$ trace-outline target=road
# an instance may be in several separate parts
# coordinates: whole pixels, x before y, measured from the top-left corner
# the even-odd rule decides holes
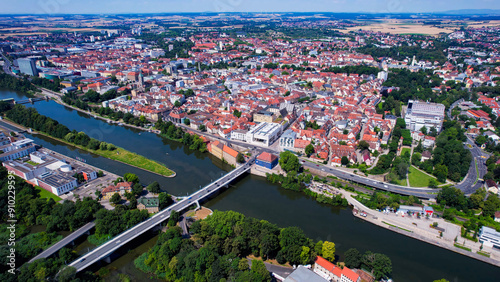
[[[4,62],[3,70],[6,74],[11,75],[17,77],[11,70],[11,63],[9,59],[2,53],[4,52],[0,52],[1,56],[2,56],[5,63]]]
[[[326,173],[331,174],[339,178],[351,181],[376,188],[378,189],[406,195],[411,195],[422,198],[435,198],[437,194],[430,194],[432,193],[436,193],[440,190],[429,188],[406,187],[383,182],[378,181],[361,176],[351,173],[336,169],[331,167],[313,163],[307,161],[301,160],[302,165],[306,168],[311,168],[320,170]]]
[[[130,241],[166,220],[170,217],[170,212],[174,210],[179,212],[192,205],[197,201],[201,200],[228,184],[238,176],[249,170],[256,157],[252,157],[249,161],[194,193],[153,216],[147,220],[140,223],[118,235],[70,264],[69,266],[75,267],[77,272],[81,271],[95,262],[104,258],[125,244]]]
[[[87,232],[95,226],[95,222],[91,222],[86,224],[74,232],[67,236],[44,251],[30,260],[29,263],[30,263],[38,259],[45,258],[47,258],[61,249],[65,246],[72,242],[79,237]]]
[[[482,179],[487,172],[487,168],[485,164],[486,160],[490,155],[484,152],[478,147],[475,144],[471,139],[467,138],[467,140],[464,145],[471,153],[473,158],[472,159],[468,174],[464,180],[456,185],[454,186],[459,189],[466,194],[472,194],[483,185],[483,181],[479,181],[478,178]],[[476,170],[476,162],[477,164],[477,173]]]

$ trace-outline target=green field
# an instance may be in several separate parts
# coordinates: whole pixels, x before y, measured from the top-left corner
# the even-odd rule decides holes
[[[428,175],[420,171],[414,167],[410,165],[408,177],[409,177],[410,186],[415,187],[428,187],[429,181],[431,179],[435,179],[437,178]]]
[[[401,155],[402,157],[405,153],[406,152],[407,152],[411,154],[411,149],[409,148],[402,148]]]
[[[43,189],[40,187],[36,186],[36,188],[39,192],[40,190],[40,198],[47,198],[47,199],[51,198],[56,202],[61,201],[62,199],[56,195],[52,193],[47,191],[48,190]]]

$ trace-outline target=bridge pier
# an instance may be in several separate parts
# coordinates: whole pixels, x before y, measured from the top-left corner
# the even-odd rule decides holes
[[[107,256],[103,259],[106,263],[110,264],[111,262],[111,255],[110,255],[108,256]]]
[[[32,98],[29,98],[29,101],[32,105],[34,103]]]
[[[199,210],[201,207],[198,200],[195,201],[197,207],[196,207],[195,211]]]

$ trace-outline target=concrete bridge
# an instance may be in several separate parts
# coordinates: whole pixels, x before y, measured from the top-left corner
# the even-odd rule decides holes
[[[89,234],[90,230],[95,226],[95,222],[90,222],[80,228],[66,237],[61,240],[30,260],[29,263],[30,263],[38,259],[45,258],[49,257],[60,250],[62,248],[69,244],[74,242],[74,240],[85,234]]]
[[[96,262],[103,259],[108,259],[110,262],[109,256],[115,251],[125,244],[156,226],[160,225],[164,221],[169,219],[171,211],[174,210],[179,212],[194,204],[199,206],[199,202],[207,198],[215,192],[225,187],[234,180],[246,172],[250,170],[251,166],[255,159],[253,156],[249,161],[228,173],[194,193],[184,198],[180,201],[159,212],[155,215],[147,220],[140,223],[116,236],[107,242],[91,251],[70,264],[71,267],[75,267],[77,272],[81,271]]]

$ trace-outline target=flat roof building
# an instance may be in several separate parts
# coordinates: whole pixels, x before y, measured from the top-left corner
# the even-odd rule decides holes
[[[498,232],[494,229],[489,227],[483,226],[482,225],[479,235],[479,240],[484,246],[493,247],[500,249],[500,232]]]
[[[249,130],[246,134],[246,142],[253,144],[256,144],[268,146],[272,144],[276,140],[277,140],[281,132],[281,124],[263,122],[258,124]]]
[[[418,131],[424,126],[429,129],[432,127],[435,127],[438,133],[441,129],[445,114],[445,106],[441,104],[426,102],[419,101],[409,100],[406,112],[404,117],[407,128],[413,131]]]

